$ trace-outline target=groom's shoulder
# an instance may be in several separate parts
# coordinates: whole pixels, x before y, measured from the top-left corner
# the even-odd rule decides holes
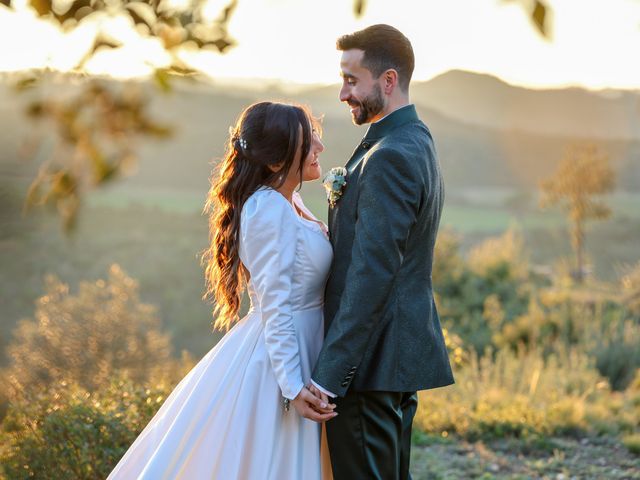
[[[391,152],[397,154],[413,156],[421,152],[434,142],[430,131],[426,125],[420,120],[416,120],[397,127],[379,142],[376,146],[378,151]]]
[[[432,142],[433,138],[430,130],[426,124],[420,119],[416,119],[395,127],[384,139],[385,143],[390,143],[412,141],[417,141]]]

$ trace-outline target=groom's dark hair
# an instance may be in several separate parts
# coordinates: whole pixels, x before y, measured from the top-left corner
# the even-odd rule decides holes
[[[343,51],[353,49],[359,49],[364,51],[362,66],[367,68],[376,79],[388,69],[395,69],[398,74],[398,81],[400,87],[405,93],[408,89],[415,63],[414,53],[410,41],[398,30],[390,25],[382,24],[376,24],[356,32],[341,36],[336,43],[337,49]]]

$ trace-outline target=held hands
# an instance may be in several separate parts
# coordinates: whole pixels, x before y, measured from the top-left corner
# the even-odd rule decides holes
[[[328,396],[320,391],[312,385],[308,387],[304,387],[297,396],[291,403],[299,414],[305,418],[309,419],[318,423],[322,423],[331,419],[338,415],[334,410],[337,405],[329,403]]]

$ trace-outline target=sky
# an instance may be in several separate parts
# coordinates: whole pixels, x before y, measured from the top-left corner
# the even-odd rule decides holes
[[[579,86],[593,89],[610,88],[640,88],[640,68],[637,60],[640,50],[640,0],[549,0],[552,12],[552,38],[544,39],[534,28],[520,3],[504,0],[369,0],[364,17],[355,19],[351,0],[241,0],[229,26],[230,35],[239,42],[228,54],[182,52],[181,58],[216,79],[272,80],[288,82],[329,84],[339,82],[339,53],[335,49],[335,40],[339,35],[357,30],[375,23],[388,23],[400,29],[413,43],[416,59],[415,80],[426,80],[452,69],[460,69],[495,75],[510,83],[532,88]],[[11,12],[0,5],[0,70],[17,70],[45,66],[65,71],[83,55],[96,31],[91,23],[66,36],[54,24],[36,20],[29,11]],[[143,39],[122,19],[112,19],[98,15],[94,20],[114,36],[126,41],[125,47],[99,53],[87,66],[91,73],[103,73],[122,78],[149,74],[154,65],[161,66],[169,60],[157,40]],[[210,0],[210,11],[214,14],[228,2],[220,0]]]

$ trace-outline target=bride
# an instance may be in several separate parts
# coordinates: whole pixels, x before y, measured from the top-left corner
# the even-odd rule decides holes
[[[216,300],[216,329],[231,329],[216,346],[210,350],[180,382],[109,475],[108,479],[222,479],[272,480],[331,479],[331,473],[322,423],[338,415],[326,397],[316,398],[307,387],[323,340],[323,298],[325,284],[333,254],[325,225],[317,220],[305,206],[296,190],[301,182],[318,179],[322,173],[317,158],[324,148],[311,115],[302,107],[278,103],[262,102],[250,106],[243,112],[230,136],[226,154],[213,178],[205,208],[210,220],[210,246],[203,254],[208,296]],[[246,287],[252,304],[247,315],[237,321],[242,291]]]

